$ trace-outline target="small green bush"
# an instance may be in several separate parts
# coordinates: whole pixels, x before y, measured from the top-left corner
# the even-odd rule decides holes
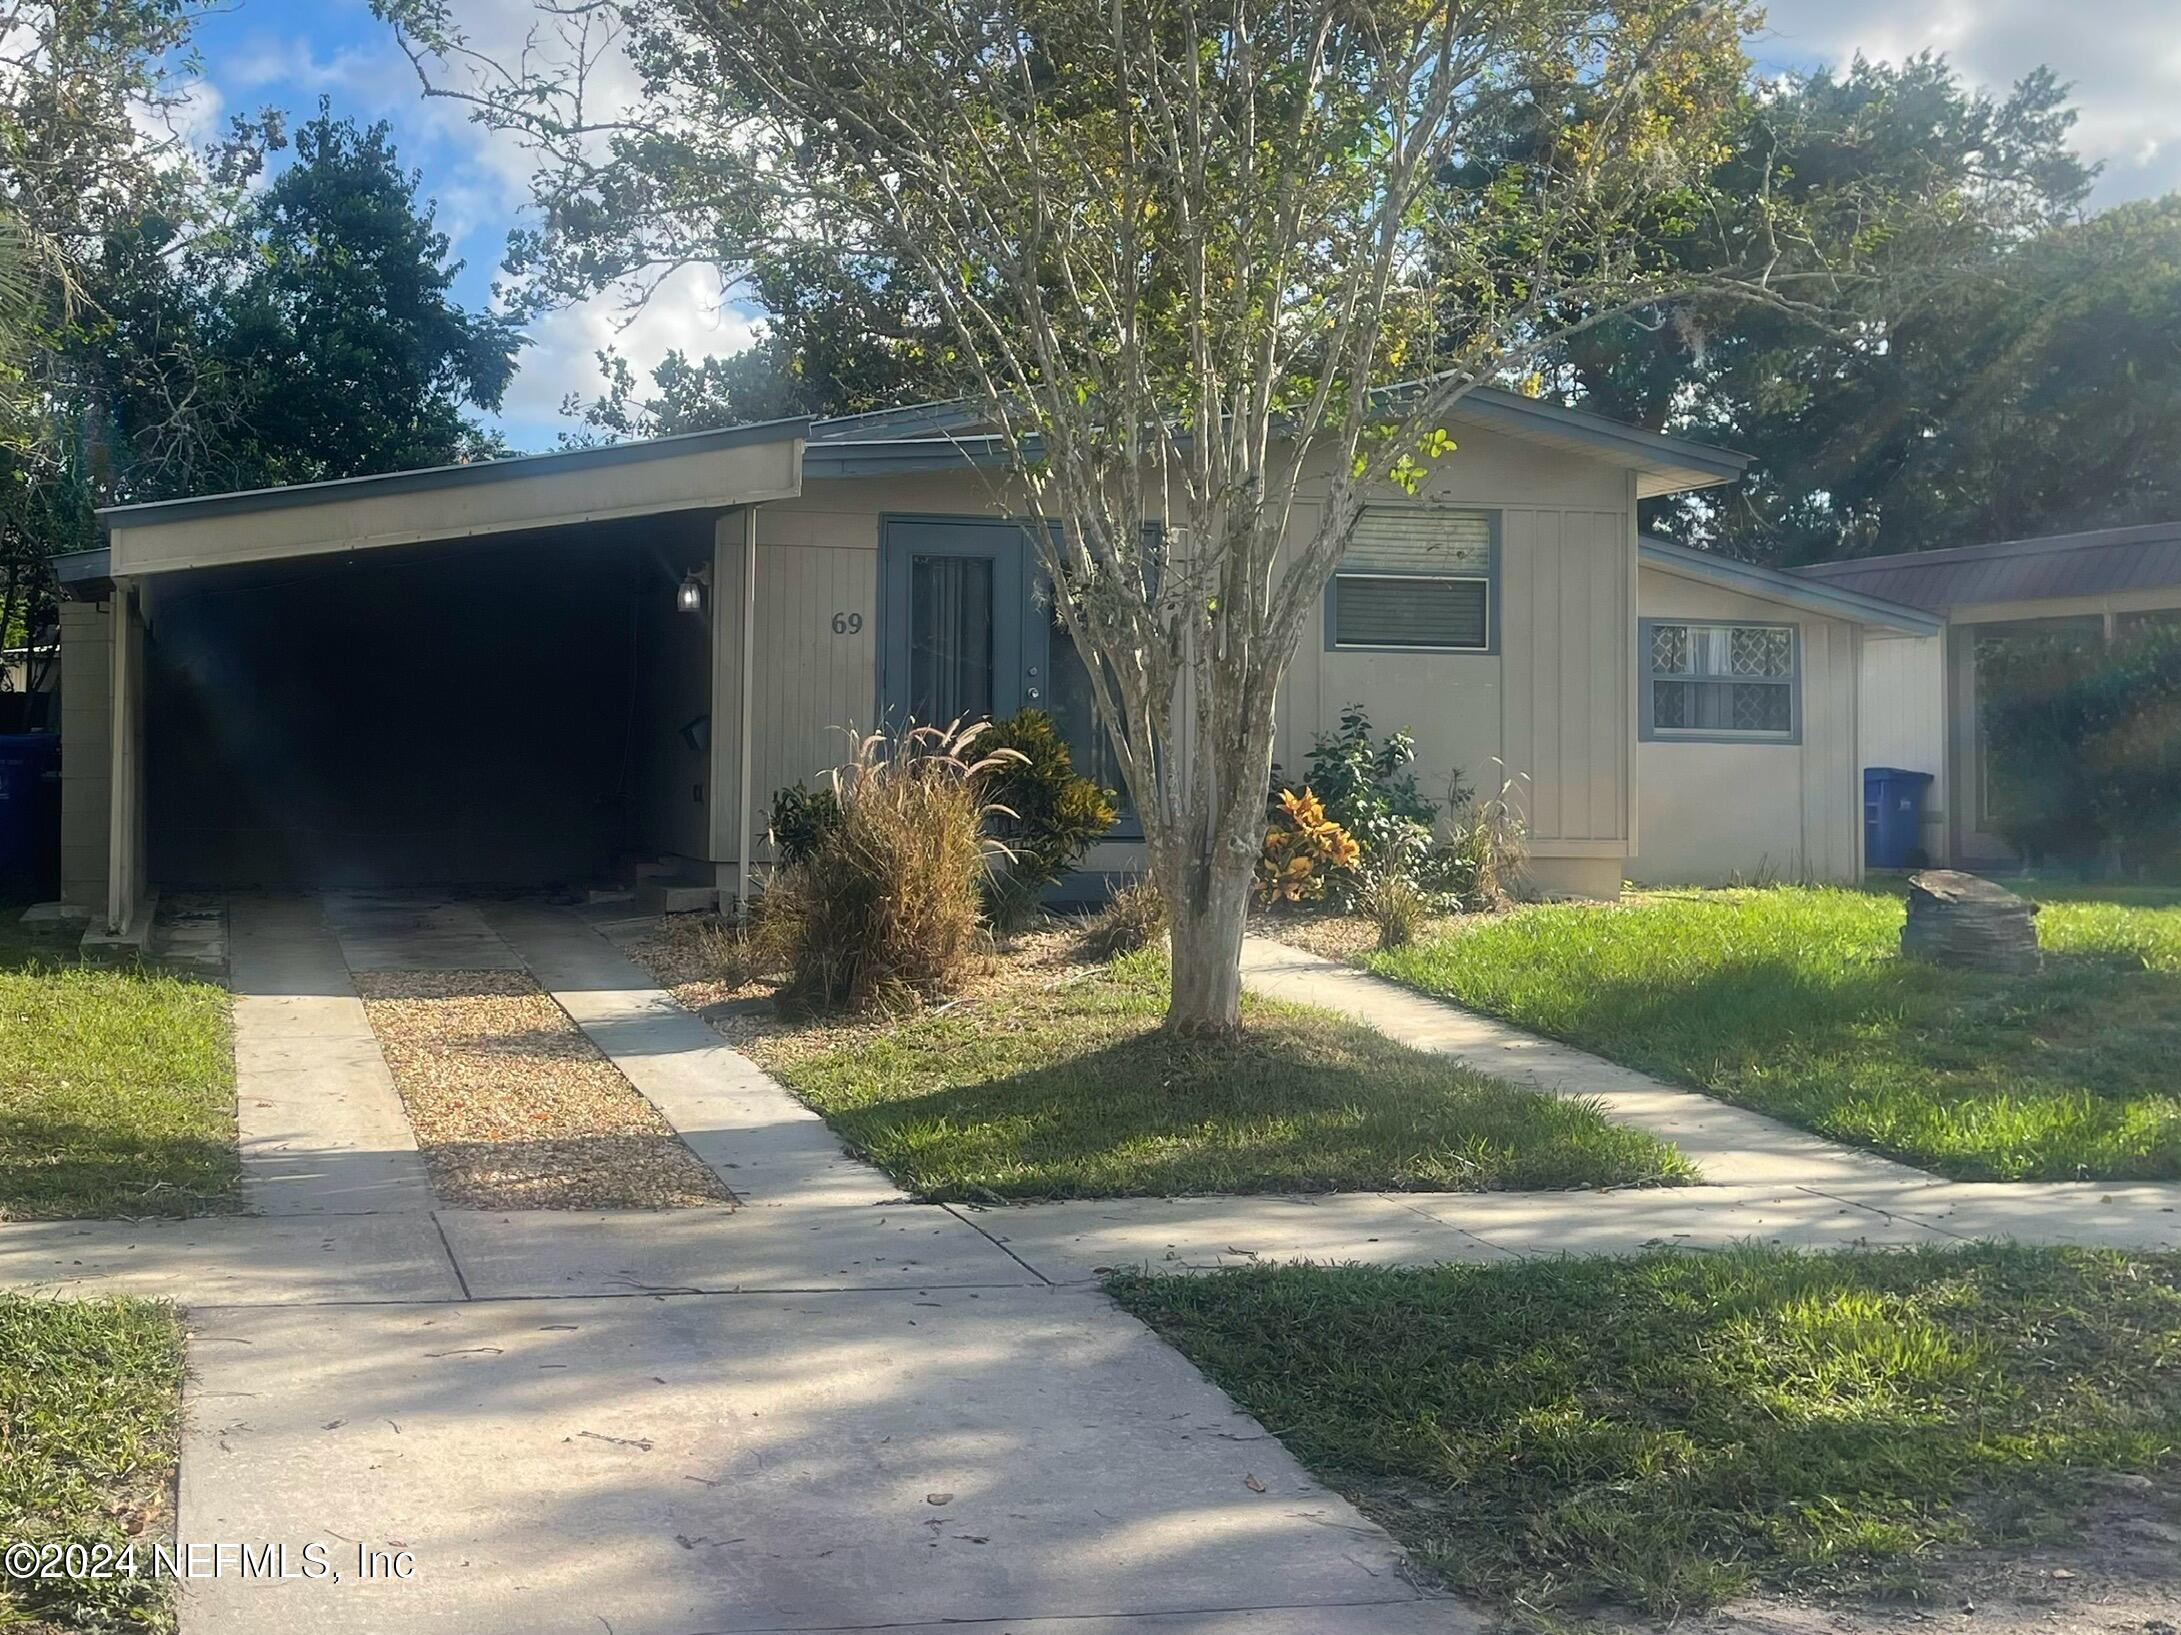
[[[1116,816],[1114,793],[1075,773],[1066,741],[1044,711],[1029,708],[994,722],[977,738],[977,750],[988,770],[978,776],[976,794],[986,807],[987,831],[1006,849],[1006,868],[995,872],[989,894],[995,924],[1011,930],[1033,915],[1042,892],[1064,879],[1091,846],[1112,827]]]
[[[1384,952],[1409,945],[1434,910],[1434,899],[1409,875],[1400,871],[1372,875],[1356,893],[1356,909],[1377,928],[1377,947]]]
[[[2108,856],[2131,874],[2165,875],[2181,869],[2181,626],[2155,626],[2109,647],[2086,646],[2063,637],[1987,642],[1978,651],[1979,694],[1986,745],[1989,800],[2001,832],[2031,861],[2086,865]]]
[[[1337,732],[1317,735],[1308,758],[1307,786],[1323,805],[1325,815],[1354,838],[1365,857],[1382,848],[1402,845],[1409,830],[1419,826],[1428,833],[1435,827],[1441,806],[1421,792],[1414,772],[1415,742],[1405,728],[1376,741],[1368,715],[1361,705],[1351,704],[1343,711]],[[1450,783],[1450,801],[1462,805],[1468,794],[1457,773]]]
[[[759,934],[788,974],[776,997],[784,1013],[797,1014],[836,1008],[907,1008],[957,989],[985,945],[980,902],[988,845],[982,831],[985,812],[974,791],[992,763],[972,760],[980,727],[956,733],[928,727],[861,739],[850,761],[832,775],[839,819],[801,860],[777,874],[765,894]]]
[[[1140,951],[1164,939],[1169,928],[1165,898],[1152,880],[1138,879],[1114,892],[1103,909],[1088,921],[1081,945],[1088,956],[1102,960]]]
[[[1522,894],[1528,883],[1529,846],[1525,820],[1515,796],[1518,775],[1504,778],[1496,795],[1472,797],[1457,818],[1452,835],[1433,849],[1425,863],[1426,884],[1465,910],[1483,912],[1503,908]]]
[[[842,814],[838,798],[831,789],[811,791],[801,781],[775,792],[768,831],[778,863],[787,867],[805,860],[838,825]]]

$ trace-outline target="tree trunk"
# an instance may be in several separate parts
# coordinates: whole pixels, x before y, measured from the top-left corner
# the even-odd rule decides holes
[[[1221,858],[1205,869],[1209,887],[1200,898],[1195,891],[1169,895],[1171,980],[1166,1027],[1183,1037],[1225,1039],[1239,1034],[1240,962],[1254,860]]]

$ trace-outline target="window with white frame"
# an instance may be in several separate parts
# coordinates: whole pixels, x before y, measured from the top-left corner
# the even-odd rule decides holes
[[[1645,620],[1642,639],[1646,670],[1643,722],[1647,737],[1790,742],[1796,739],[1799,721],[1797,629],[1787,624]]]
[[[1419,506],[1368,506],[1362,513],[1328,591],[1326,635],[1328,648],[1489,652],[1493,646],[1496,519],[1492,513]]]

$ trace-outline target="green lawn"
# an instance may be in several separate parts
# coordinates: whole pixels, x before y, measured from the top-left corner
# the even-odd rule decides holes
[[[170,1586],[151,1577],[150,1550],[172,1539],[173,1485],[181,1417],[183,1330],[171,1307],[132,1299],[58,1303],[0,1294],[0,1541],[140,1548],[136,1578],[0,1579],[0,1627],[38,1631],[125,1629],[169,1632],[174,1626]]]
[[[1902,1593],[1916,1588],[1929,1552],[2058,1534],[2072,1516],[2111,1502],[2094,1481],[2104,1471],[2159,1472],[2176,1492],[2175,1443],[2181,1435],[2181,1256],[1984,1247],[1808,1256],[1768,1249],[1400,1270],[1313,1267],[1257,1268],[1199,1278],[1117,1275],[1108,1288],[1452,1586],[1545,1620],[1605,1601],[1663,1615],[1713,1604],[1754,1587]]]
[[[2035,891],[2047,966],[2039,977],[2017,980],[1938,970],[1896,957],[1903,907],[1893,892],[1819,888],[1637,894],[1620,906],[1539,905],[1365,960],[1378,973],[1822,1132],[1960,1179],[2181,1178],[2181,893]]]
[[[1323,1012],[1253,1001],[1239,1046],[1177,1042],[1156,1032],[1166,990],[1162,955],[1145,953],[874,1029],[853,1030],[818,1052],[784,1049],[778,1036],[747,1047],[853,1145],[924,1199],[981,1200],[1333,1189],[1532,1189],[1687,1181],[1692,1172],[1675,1151],[1647,1134],[1611,1126],[1591,1106],[1502,1085]]]
[[[0,906],[0,1218],[182,1215],[236,1208],[238,1196],[229,1000],[218,986],[130,969],[79,966],[72,949],[81,927],[22,928],[19,906]]]

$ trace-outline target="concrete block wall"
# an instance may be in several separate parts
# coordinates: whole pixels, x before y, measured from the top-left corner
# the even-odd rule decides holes
[[[111,807],[112,606],[105,602],[66,601],[60,604],[62,769],[61,858],[62,900],[101,912],[106,908]]]

